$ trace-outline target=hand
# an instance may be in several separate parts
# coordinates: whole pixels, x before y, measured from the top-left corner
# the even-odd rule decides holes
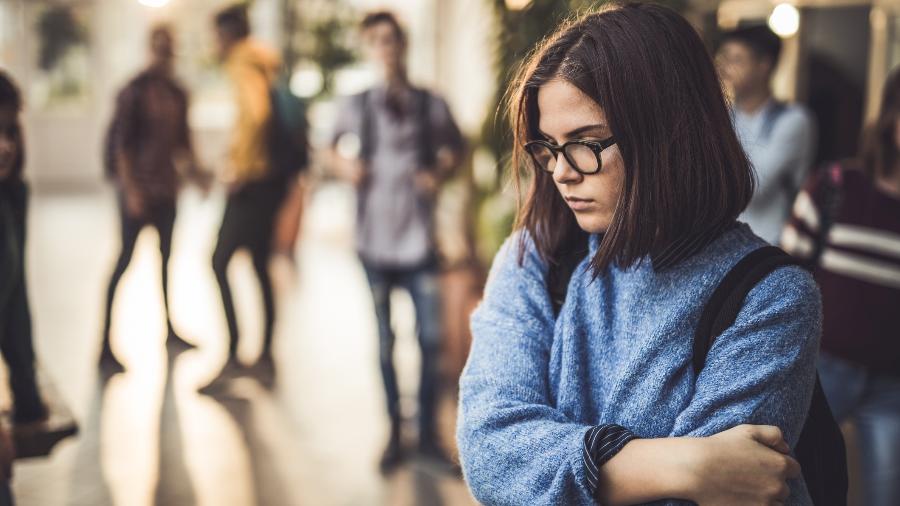
[[[722,504],[733,505],[781,505],[788,498],[789,488],[786,481],[800,476],[801,470],[796,460],[789,456],[790,448],[784,440],[780,429],[773,426],[741,425],[712,436],[693,440],[699,445],[690,468],[689,498],[701,506]]]
[[[358,188],[362,186],[368,175],[364,163],[360,160],[348,160],[345,165],[345,178],[353,185]]]
[[[417,189],[424,195],[429,197],[434,196],[438,192],[440,184],[439,178],[430,170],[420,170],[415,173],[414,178],[414,183]]]
[[[145,209],[145,203],[143,198],[139,192],[132,190],[126,190],[125,195],[125,201],[126,211],[129,216],[137,218],[143,216]]]

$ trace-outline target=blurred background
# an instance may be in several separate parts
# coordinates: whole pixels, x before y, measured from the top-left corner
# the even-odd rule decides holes
[[[120,88],[147,64],[147,34],[159,21],[171,24],[177,42],[176,75],[191,95],[189,122],[200,165],[216,173],[223,170],[236,109],[215,54],[213,15],[231,2],[223,0],[0,0],[0,65],[18,81],[25,99],[23,119],[28,157],[25,176],[31,187],[27,275],[40,377],[54,410],[68,410],[79,425],[79,435],[62,440],[49,455],[16,461],[12,489],[19,505],[121,505],[468,504],[474,502],[458,476],[414,462],[385,477],[377,469],[388,429],[378,365],[377,330],[366,279],[353,247],[355,190],[332,176],[319,154],[327,145],[340,98],[371,87],[376,75],[359,50],[357,26],[365,11],[383,7],[395,11],[409,32],[408,67],[411,81],[444,96],[469,146],[460,171],[441,191],[437,212],[444,331],[441,358],[440,436],[452,455],[456,385],[469,346],[468,315],[479,299],[491,258],[512,227],[515,200],[502,167],[509,152],[509,134],[498,107],[514,65],[563,18],[602,3],[578,0],[255,0],[248,4],[254,35],[279,51],[289,72],[291,91],[306,101],[314,161],[303,182],[304,207],[294,263],[279,257],[272,264],[279,317],[275,331],[276,380],[273,386],[240,377],[224,396],[208,397],[195,391],[218,372],[226,352],[227,333],[209,260],[225,201],[225,190],[217,185],[208,196],[193,188],[180,193],[170,266],[171,318],[180,335],[198,347],[175,356],[166,353],[157,235],[144,230],[116,297],[111,346],[128,370],[105,381],[97,372],[106,284],[119,247],[115,190],[103,177],[103,140]],[[765,22],[783,39],[782,58],[773,80],[777,98],[804,103],[814,114],[819,134],[816,164],[856,154],[862,126],[877,115],[881,88],[889,71],[900,64],[900,3],[896,0],[798,0],[785,4],[761,0],[670,0],[701,32],[712,48],[724,30]],[[412,304],[406,292],[393,293],[402,414],[414,418],[419,361]],[[260,352],[261,307],[248,256],[238,256],[229,268],[244,338],[238,353],[249,362]]]

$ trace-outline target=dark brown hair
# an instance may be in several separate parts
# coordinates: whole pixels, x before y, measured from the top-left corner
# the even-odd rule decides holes
[[[896,142],[896,134],[897,122],[900,117],[900,67],[891,73],[884,86],[881,105],[879,115],[876,121],[868,131],[863,144],[861,159],[864,170],[873,178],[890,176],[897,167],[900,155]]]
[[[736,42],[745,45],[754,53],[758,59],[769,59],[773,72],[778,63],[781,51],[782,45],[781,39],[766,24],[743,27],[724,33],[721,40],[720,46],[728,42]]]
[[[0,69],[0,110],[12,111],[15,116],[11,134],[16,146],[16,157],[13,163],[12,173],[10,174],[9,179],[20,179],[22,175],[25,159],[24,141],[19,116],[22,106],[22,101],[20,91],[11,77],[5,72]]]
[[[215,17],[215,25],[221,30],[225,32],[236,40],[245,39],[250,33],[250,28],[247,10],[247,5],[240,3],[228,7],[218,12]]]
[[[381,23],[386,23],[390,25],[401,44],[405,47],[407,39],[406,34],[404,29],[397,18],[392,12],[384,10],[369,12],[360,23],[360,31],[364,32],[369,29]]]
[[[720,83],[709,54],[695,30],[675,11],[658,5],[634,3],[610,7],[568,22],[543,42],[520,70],[511,90],[510,111],[515,143],[513,163],[518,189],[524,179],[532,179],[524,201],[520,203],[516,227],[526,229],[543,260],[557,264],[561,252],[583,234],[570,210],[561,197],[550,174],[535,169],[522,148],[526,141],[540,138],[537,90],[553,79],[565,79],[594,100],[604,111],[624,162],[624,182],[614,214],[591,264],[596,275],[614,262],[626,267],[649,255],[652,261],[678,241],[695,242],[732,224],[747,205],[755,189],[752,168],[734,132]],[[524,255],[525,233],[520,253]]]

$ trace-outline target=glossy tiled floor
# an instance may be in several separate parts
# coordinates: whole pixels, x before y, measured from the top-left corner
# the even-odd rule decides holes
[[[112,192],[51,193],[36,191],[30,211],[29,278],[39,360],[82,425],[79,437],[62,442],[49,458],[16,462],[13,490],[20,505],[263,505],[472,504],[463,482],[416,461],[385,480],[375,466],[386,435],[374,326],[365,281],[351,247],[351,194],[342,186],[323,186],[311,198],[296,271],[283,261],[274,263],[280,317],[276,332],[277,383],[269,390],[252,378],[235,379],[226,396],[214,398],[196,394],[196,388],[217,373],[225,354],[225,325],[209,259],[222,210],[223,196],[214,194],[208,200],[188,191],[182,198],[170,268],[174,324],[183,337],[200,347],[170,357],[165,348],[157,239],[151,228],[142,233],[132,264],[121,283],[115,306],[113,348],[129,370],[102,384],[95,369],[105,284],[119,246]],[[251,363],[260,349],[260,308],[248,257],[238,255],[230,267],[244,340],[239,354]],[[409,300],[397,293],[398,360],[405,399],[415,399],[417,355]],[[455,407],[448,397],[442,411],[445,434],[450,444]],[[413,418],[415,406],[407,405],[406,414]]]

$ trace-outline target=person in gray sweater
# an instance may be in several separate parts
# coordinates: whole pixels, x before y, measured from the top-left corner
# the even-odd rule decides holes
[[[717,61],[722,80],[731,89],[733,96],[732,119],[737,135],[751,162],[757,177],[757,184],[753,199],[739,219],[747,222],[756,234],[773,244],[777,244],[783,227],[789,218],[791,203],[813,163],[816,150],[816,127],[812,116],[802,105],[784,103],[774,98],[770,82],[780,57],[781,39],[764,25],[740,28],[726,33],[717,52]]]

